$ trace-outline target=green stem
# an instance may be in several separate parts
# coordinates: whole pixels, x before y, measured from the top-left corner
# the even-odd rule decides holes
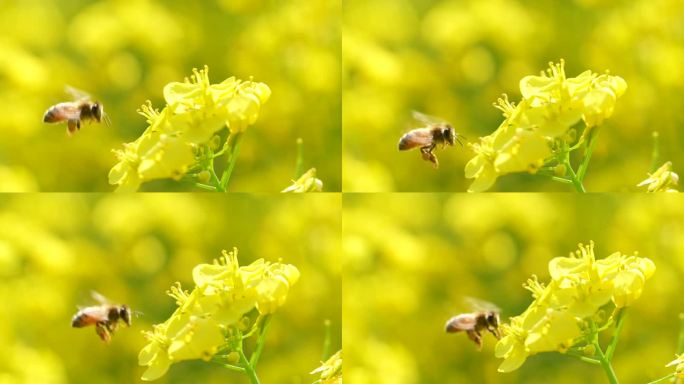
[[[325,334],[324,339],[322,356],[321,360],[326,361],[331,355],[331,321],[327,318],[324,323],[325,329]]]
[[[648,382],[647,384],[654,384],[663,382],[672,378],[675,376],[675,373],[672,373],[664,377]]]
[[[559,182],[566,184],[571,184],[574,182],[571,180],[563,177],[557,176],[553,170],[542,169],[537,172],[539,175],[548,176],[551,180]]]
[[[302,175],[303,169],[303,139],[299,138],[298,138],[296,142],[297,146],[297,156],[295,166],[295,171],[294,178],[292,179],[296,180]]]
[[[598,334],[593,343],[596,349],[596,353],[599,361],[611,384],[618,384],[619,382],[611,364],[604,354],[598,341]]]
[[[679,316],[680,324],[680,328],[678,338],[678,343],[676,353],[680,354],[684,353],[684,313],[680,313]]]
[[[572,351],[566,351],[565,354],[569,356],[575,357],[582,361],[592,364],[599,365],[602,363],[597,359],[590,357],[584,355],[580,353]]]
[[[651,162],[650,173],[654,173],[658,168],[659,164],[658,165],[660,155],[659,152],[659,134],[656,130],[652,133],[653,143],[652,157]]]
[[[550,176],[551,180],[567,184],[573,184],[573,180],[570,180],[562,177],[554,176]]]
[[[214,159],[221,156],[227,152],[228,148],[227,142],[222,148],[222,149],[217,152],[216,152],[212,154],[212,158]]]
[[[255,321],[254,324],[250,330],[247,334],[242,335],[242,339],[244,340],[250,337],[255,333],[260,330],[260,324],[262,324],[264,319],[266,316],[260,314]]]
[[[570,163],[566,158],[565,164],[569,173],[571,177],[571,182],[575,188],[577,192],[584,193],[586,193],[586,191],[579,176],[575,172]]]
[[[210,174],[211,180],[214,184],[214,190],[217,191],[221,192],[225,192],[225,187],[224,189],[214,169],[213,160],[209,163],[208,169]]]
[[[591,132],[589,136],[587,147],[583,160],[579,167],[577,173],[577,177],[581,183],[584,179],[593,151],[597,142],[599,132],[597,127],[593,127]]]
[[[238,352],[240,357],[240,361],[242,364],[245,370],[245,372],[250,379],[251,384],[260,384],[260,382],[256,374],[256,372],[253,366],[252,365],[246,357],[241,347],[240,349],[239,347]]]
[[[608,346],[606,350],[606,357],[608,361],[612,361],[612,358],[615,351],[618,339],[624,324],[625,313],[626,313],[624,309],[619,309],[616,315],[615,331],[613,333],[612,337]]]
[[[595,349],[595,358],[599,361],[611,384],[618,384],[619,382],[609,359],[607,359],[600,345],[598,335],[598,330],[595,322],[590,320],[590,325],[593,337],[592,343]]]
[[[210,361],[216,363],[227,369],[238,372],[242,373],[246,372],[245,368],[226,363],[220,361],[216,359],[215,360],[216,356]]]
[[[680,324],[680,328],[679,332],[678,339],[676,354],[680,355],[684,353],[684,313],[680,313],[679,316]],[[681,382],[681,380],[675,377],[672,381],[673,383],[677,383]],[[674,374],[672,374],[671,377],[674,377]]]
[[[216,187],[211,185],[207,185],[202,183],[196,182],[191,182],[192,185],[200,189],[211,191],[216,191]]]
[[[227,139],[229,147],[228,163],[224,171],[220,180],[220,184],[223,191],[227,191],[227,186],[236,163],[239,152],[239,150],[243,135],[240,131],[234,134],[232,132]]]
[[[265,316],[263,322],[262,326],[261,331],[258,337],[255,349],[250,359],[250,363],[252,367],[256,367],[264,346],[265,342],[266,333],[270,324],[271,316]]]

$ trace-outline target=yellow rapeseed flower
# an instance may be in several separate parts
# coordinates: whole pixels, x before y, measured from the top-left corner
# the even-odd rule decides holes
[[[212,264],[199,264],[192,271],[195,287],[191,292],[185,291],[177,284],[171,288],[168,294],[175,299],[178,307],[166,322],[153,326],[153,331],[145,333],[149,343],[139,353],[139,364],[148,367],[142,377],[143,380],[154,380],[164,375],[171,364],[184,360],[199,359],[209,360],[222,347],[227,343],[226,334],[231,327],[239,327],[241,319],[251,311],[255,309],[262,315],[272,314],[285,303],[289,289],[299,278],[299,270],[293,265],[267,262],[260,259],[247,266],[239,266],[236,248],[231,252],[226,252]]]
[[[322,384],[342,384],[342,350],[340,350],[334,354],[319,367],[312,371],[311,374],[316,374],[320,373],[320,379],[315,383]]]
[[[589,129],[600,124],[613,113],[616,100],[626,91],[626,83],[622,78],[605,74],[600,76],[587,70],[575,78],[567,78],[564,68],[564,60],[557,64],[550,63],[550,69],[538,76],[525,76],[520,82],[521,101],[517,105],[509,100],[505,94],[494,106],[502,111],[505,120],[492,134],[480,138],[479,142],[469,145],[476,155],[465,166],[465,177],[475,179],[467,191],[472,192],[484,191],[490,188],[499,176],[510,173],[519,172],[534,173],[548,161],[553,158],[553,142],[558,139],[567,140],[572,126],[583,120]]]
[[[667,367],[674,366],[675,366],[675,377],[680,378],[684,378],[684,354],[680,354],[682,355],[676,355],[676,359],[672,361],[666,365]]]
[[[289,186],[281,191],[281,193],[296,193],[317,192],[321,192],[323,187],[323,183],[320,179],[316,178],[316,168],[311,168],[303,174],[296,180],[293,180],[292,185]]]
[[[677,188],[678,184],[678,174],[672,171],[672,163],[669,161],[665,163],[646,179],[637,185],[637,187],[646,186],[649,193],[658,192],[678,192]]]
[[[578,251],[571,253],[569,257],[557,257],[551,260],[548,265],[551,280],[547,285],[540,283],[534,275],[523,287],[531,291],[534,300],[523,313],[510,319],[509,324],[502,324],[502,339],[497,343],[495,351],[496,356],[504,359],[499,368],[500,372],[509,372],[521,366],[528,356],[538,353],[552,351],[565,352],[583,338],[584,333],[591,330],[584,324],[596,316],[604,305],[612,301],[616,308],[620,308],[631,305],[642,293],[645,281],[652,276],[655,270],[655,264],[649,259],[636,256],[627,256],[617,252],[603,259],[597,260],[594,253],[594,245],[592,241],[588,246],[580,244]]]
[[[109,183],[118,186],[116,191],[136,191],[143,182],[156,179],[170,178],[179,179],[196,163],[196,149],[201,145],[208,144],[216,132],[226,127],[233,133],[242,132],[249,126],[256,122],[262,104],[269,99],[271,91],[267,84],[250,81],[244,81],[231,77],[218,84],[211,84],[208,75],[208,69],[205,65],[203,70],[193,70],[193,76],[183,82],[173,82],[166,85],[163,90],[166,106],[160,111],[154,109],[149,101],[141,107],[139,113],[145,117],[149,126],[138,139],[131,143],[124,144],[124,149],[114,151],[119,162],[109,172]]]

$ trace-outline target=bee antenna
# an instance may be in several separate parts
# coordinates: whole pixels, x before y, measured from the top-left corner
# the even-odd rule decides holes
[[[468,141],[466,137],[457,133],[455,135],[455,140],[462,146],[464,145],[462,141],[460,140],[462,139],[466,142]]]
[[[106,114],[103,110],[102,112],[102,119],[107,127],[111,127],[112,123],[110,118],[109,118],[108,114]]]

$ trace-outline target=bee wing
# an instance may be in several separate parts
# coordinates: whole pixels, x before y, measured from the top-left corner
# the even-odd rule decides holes
[[[476,298],[472,297],[465,297],[463,302],[473,310],[478,311],[491,311],[500,312],[500,308],[494,304],[490,302]]]
[[[424,124],[428,125],[435,124],[443,123],[447,122],[443,119],[425,114],[414,110],[413,112],[412,110],[412,115],[414,119]]]
[[[65,85],[65,92],[70,95],[76,100],[91,99],[91,95],[86,92],[82,90],[76,88],[69,85]]]
[[[91,291],[91,297],[97,301],[99,303],[103,305],[109,304],[110,302],[105,296],[96,291],[92,290]]]

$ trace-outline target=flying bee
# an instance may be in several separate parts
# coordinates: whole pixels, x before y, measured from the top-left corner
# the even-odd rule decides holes
[[[98,123],[104,121],[107,126],[111,126],[111,121],[104,111],[103,106],[99,101],[92,101],[91,96],[84,92],[68,86],[65,87],[66,92],[72,95],[75,101],[62,102],[52,106],[46,111],[43,117],[43,122],[48,123],[59,123],[65,121],[67,122],[67,135],[70,136],[80,129],[82,121],[95,121]]]
[[[119,321],[122,321],[126,326],[131,327],[131,322],[132,312],[127,305],[112,304],[103,296],[96,292],[91,292],[94,299],[101,304],[78,309],[80,310],[72,317],[72,327],[79,328],[94,325],[97,335],[106,343],[110,342],[112,334],[116,331]]]
[[[470,298],[466,300],[471,306],[479,308],[473,312],[460,314],[449,319],[446,323],[446,332],[453,333],[464,331],[468,336],[477,346],[480,351],[482,347],[482,332],[488,331],[498,339],[502,338],[499,328],[500,319],[499,314],[499,308],[490,303],[475,299]]]
[[[420,148],[422,158],[433,163],[435,169],[440,165],[437,158],[433,151],[439,143],[444,147],[448,145],[453,146],[456,141],[461,145],[463,145],[460,140],[462,136],[455,132],[454,128],[448,123],[438,118],[433,117],[413,110],[413,118],[425,126],[421,128],[414,129],[404,134],[399,140],[398,147],[400,151],[413,149],[417,147]]]

